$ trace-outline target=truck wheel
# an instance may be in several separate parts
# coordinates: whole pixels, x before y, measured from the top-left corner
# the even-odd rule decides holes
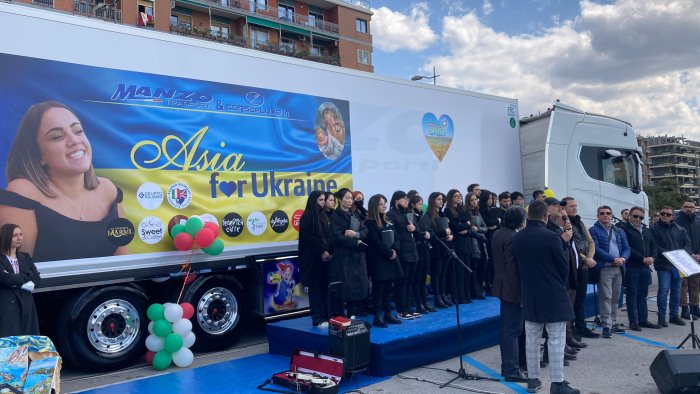
[[[243,289],[239,282],[231,278],[208,278],[200,284],[193,286],[185,298],[194,306],[195,312],[193,319],[193,331],[196,336],[196,340],[193,349],[200,351],[207,351],[220,350],[231,346],[240,336],[247,319],[247,308],[243,294]]]
[[[87,371],[102,371],[118,369],[130,365],[145,353],[144,338],[148,335],[146,314],[147,300],[145,295],[136,289],[125,287],[105,288],[84,293],[70,301],[59,319],[57,333],[63,356],[74,365]]]

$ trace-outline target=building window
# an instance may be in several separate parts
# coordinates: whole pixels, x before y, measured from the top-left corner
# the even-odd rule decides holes
[[[356,30],[359,32],[367,34],[368,32],[368,24],[366,20],[361,19],[357,18],[359,19],[356,19]]]
[[[172,13],[170,18],[171,26],[175,26],[181,28],[187,29],[187,30],[191,29],[191,16],[187,15],[182,15],[174,13]]]
[[[296,41],[292,39],[284,37],[282,37],[281,40],[281,44],[280,46],[282,51],[285,53],[291,54],[295,52],[296,48]]]
[[[321,56],[322,54],[322,47],[318,45],[313,45],[311,49],[311,55],[317,56]]]
[[[266,45],[269,41],[269,35],[268,31],[256,28],[251,28],[251,43],[253,48],[258,48],[259,45]]]
[[[308,20],[309,22],[309,26],[314,27],[321,27],[324,19],[322,14],[315,13],[311,12],[309,12]]]
[[[139,0],[138,5],[138,26],[154,27],[154,5],[152,1]]]
[[[295,21],[294,20],[294,7],[289,6],[280,4],[278,7],[278,15],[279,19],[285,20],[291,22]]]
[[[213,35],[224,39],[228,39],[229,35],[229,26],[225,24],[214,22],[212,22],[211,29],[212,36]]]
[[[358,63],[363,64],[369,65],[370,63],[370,55],[369,51],[358,49],[357,52],[358,59]]]
[[[249,0],[250,8],[251,11],[261,10],[264,11],[268,9],[267,6],[267,0]]]

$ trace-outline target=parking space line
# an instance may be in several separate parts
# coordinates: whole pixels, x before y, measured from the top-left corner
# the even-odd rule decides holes
[[[505,385],[516,393],[521,394],[527,394],[527,390],[517,383],[513,382],[505,382],[500,374],[487,366],[481,363],[475,359],[467,355],[463,355],[463,360],[467,363],[483,372],[490,377],[494,378],[499,379],[501,384]]]

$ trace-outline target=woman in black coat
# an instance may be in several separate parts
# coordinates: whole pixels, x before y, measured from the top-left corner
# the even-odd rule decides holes
[[[332,257],[327,239],[329,221],[324,209],[325,201],[325,194],[321,191],[313,191],[308,198],[305,210],[301,217],[299,225],[299,234],[298,253],[301,270],[301,282],[308,287],[310,310],[313,325],[318,326],[326,322],[329,316],[327,306],[329,275],[329,268]]]
[[[465,198],[465,207],[468,213],[472,231],[470,234],[472,237],[472,245],[471,266],[473,271],[471,276],[472,278],[471,295],[472,299],[485,299],[483,292],[483,285],[486,275],[486,267],[487,255],[485,250],[486,236],[488,229],[480,213],[478,196],[469,192]]]
[[[472,249],[472,238],[469,237],[471,226],[469,222],[469,216],[463,206],[461,193],[457,189],[453,189],[448,192],[444,211],[449,220],[450,228],[454,237],[452,243],[459,258],[468,266],[470,265],[470,260]],[[471,279],[470,273],[458,262],[454,262],[455,266],[454,285],[452,294],[454,303],[466,304],[472,302],[469,290]],[[452,276],[451,272],[447,274]]]
[[[358,303],[367,297],[369,286],[365,254],[367,244],[363,242],[367,235],[367,229],[362,222],[350,209],[353,204],[352,194],[349,189],[343,188],[334,195],[339,203],[330,220],[329,235],[331,247],[333,251],[333,259],[331,263],[330,281],[335,282],[343,282],[342,289],[342,296],[346,307],[345,316],[350,317],[355,315],[358,309]]]
[[[406,193],[402,191],[397,191],[393,193],[390,203],[390,209],[386,216],[393,225],[397,240],[399,259],[404,276],[395,282],[395,296],[399,318],[408,319],[414,318],[420,316],[420,313],[415,311],[416,305],[414,292],[416,277],[416,270],[419,259],[415,241],[413,234],[416,229],[413,213],[408,208],[408,198]]]
[[[431,220],[431,230],[439,240],[434,237],[431,238],[431,283],[434,294],[434,306],[438,308],[446,308],[452,304],[446,298],[446,280],[447,270],[450,259],[449,253],[445,249],[445,243],[452,241],[452,235],[449,226],[449,220],[442,211],[445,195],[439,192],[434,192],[429,195],[428,202],[427,213]]]
[[[27,335],[39,335],[39,327],[37,313],[32,294],[34,287],[40,283],[40,275],[31,257],[27,254],[19,251],[22,241],[22,231],[20,227],[14,224],[5,224],[0,229],[0,284],[0,304],[1,308],[0,317],[0,337]]]
[[[367,262],[372,282],[372,297],[374,316],[373,326],[382,328],[387,327],[387,323],[394,324],[401,323],[391,313],[390,298],[392,290],[392,284],[404,276],[399,260],[396,244],[398,240],[393,225],[386,216],[387,202],[385,197],[379,194],[371,197],[368,206],[367,218],[365,222],[367,229]],[[393,238],[391,245],[386,244]]]
[[[423,200],[420,195],[414,194],[410,200],[410,207],[414,215],[414,222],[417,223],[417,230],[413,233],[416,243],[419,259],[415,273],[415,285],[413,293],[416,300],[417,312],[423,314],[430,312],[436,312],[437,310],[429,305],[427,301],[427,288],[426,284],[427,278],[430,268],[430,234],[427,228],[421,228],[421,220],[424,215],[423,210]]]
[[[494,233],[498,228],[500,224],[500,210],[496,205],[497,200],[497,195],[487,190],[482,189],[481,197],[479,200],[479,210],[482,218],[487,228],[486,236],[487,238],[484,250],[486,251],[486,267],[484,275],[484,281],[486,292],[490,294],[493,285],[494,269],[492,256],[490,256],[491,246],[491,240]]]

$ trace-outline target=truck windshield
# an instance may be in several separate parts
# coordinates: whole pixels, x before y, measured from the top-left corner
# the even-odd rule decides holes
[[[624,150],[612,148],[583,146],[580,153],[580,158],[587,175],[594,179],[630,189],[634,191],[640,190],[639,183],[639,164],[635,156],[635,152],[631,150]]]

